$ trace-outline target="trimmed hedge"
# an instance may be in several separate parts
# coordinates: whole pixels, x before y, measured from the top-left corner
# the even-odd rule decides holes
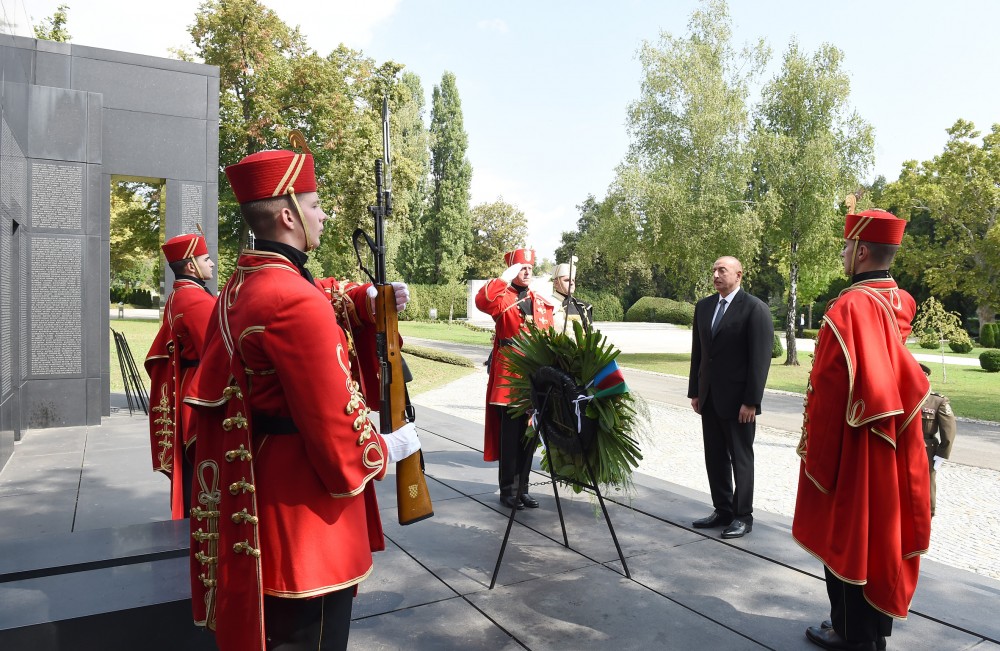
[[[576,297],[583,301],[593,305],[593,317],[595,321],[621,322],[624,317],[624,310],[620,301],[613,293],[607,292],[591,291],[586,289],[582,289],[574,293]]]
[[[783,354],[784,350],[779,334],[775,332],[773,339],[773,343],[772,347],[771,358],[774,359],[779,358]]]
[[[453,307],[454,311],[452,316],[457,319],[467,317],[467,285],[463,283],[452,283],[440,285],[408,284],[410,295],[410,301],[405,310],[399,314],[399,319],[404,321],[429,319],[430,309],[436,308],[438,320],[447,320]]]
[[[814,341],[818,338],[819,329],[802,329],[802,338],[807,339],[814,340]]]
[[[644,322],[667,323],[689,326],[693,324],[694,308],[693,304],[660,297],[642,297],[628,309],[625,315],[625,322]]]
[[[924,349],[933,350],[939,348],[939,340],[938,335],[934,330],[929,330],[921,334],[918,340],[919,346]]]
[[[431,348],[404,344],[402,348],[403,353],[431,360],[450,364],[463,367],[476,368],[476,364],[466,357],[449,352]]]
[[[118,303],[120,302],[132,305],[138,308],[149,308],[153,307],[152,293],[148,290],[142,289],[136,289],[129,291],[112,288],[110,292],[110,299],[111,303]]]
[[[1000,349],[989,349],[980,354],[979,359],[981,367],[989,373],[1000,372]]]
[[[973,342],[967,333],[964,330],[954,333],[948,342],[949,347],[953,352],[962,354],[970,352],[973,348]]]
[[[1000,343],[997,339],[998,335],[998,328],[1000,328],[997,323],[987,323],[981,325],[980,332],[980,343],[983,348],[995,348],[1000,347]]]

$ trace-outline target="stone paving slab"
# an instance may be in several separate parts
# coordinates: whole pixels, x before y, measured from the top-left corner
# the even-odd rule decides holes
[[[592,566],[573,571],[524,582],[489,592],[471,595],[469,600],[505,628],[514,632],[525,648],[574,651],[620,649],[697,649],[756,650],[768,648],[722,624],[706,619],[703,615],[600,566]]]

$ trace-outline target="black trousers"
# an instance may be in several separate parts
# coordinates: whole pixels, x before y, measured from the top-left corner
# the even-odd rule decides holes
[[[347,651],[355,586],[317,597],[299,599],[264,596],[266,647],[268,651]]]
[[[862,586],[844,582],[824,566],[828,595],[831,605],[830,614],[834,629],[841,637],[852,643],[867,642],[878,642],[878,638],[891,636],[892,618],[872,607],[864,597]]]
[[[533,453],[538,441],[526,442],[524,437],[528,424],[527,416],[516,418],[511,417],[506,406],[494,405],[500,415],[500,430],[499,441],[500,445],[499,462],[499,486],[501,496],[514,497],[520,488],[522,493],[526,493],[530,471],[529,460]],[[527,472],[521,472],[527,468]]]
[[[754,478],[754,457],[753,444],[755,436],[755,422],[739,423],[738,418],[722,418],[716,412],[709,397],[701,409],[705,463],[714,510],[721,514],[752,521]]]

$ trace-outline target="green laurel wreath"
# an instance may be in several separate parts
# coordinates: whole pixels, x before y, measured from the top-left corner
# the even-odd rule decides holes
[[[530,377],[543,366],[557,367],[569,374],[580,387],[585,387],[600,371],[617,357],[620,352],[598,331],[585,332],[580,323],[573,321],[574,337],[551,329],[539,329],[533,324],[515,337],[506,357],[506,367],[514,376],[506,379],[511,395],[510,407],[513,416],[521,416],[533,410]],[[642,456],[635,434],[639,420],[637,399],[629,392],[607,397],[592,397],[586,404],[586,415],[598,422],[596,444],[591,446],[587,458],[601,488],[627,489],[631,484],[631,476]],[[542,468],[555,474],[557,480],[579,493],[584,489],[579,485],[592,483],[582,452],[571,454],[551,444],[543,450]],[[584,390],[586,395],[593,396],[597,390],[595,386]],[[530,425],[526,437],[538,436],[534,428]]]

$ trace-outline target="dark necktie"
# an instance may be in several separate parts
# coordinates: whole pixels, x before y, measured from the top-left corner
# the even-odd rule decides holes
[[[720,323],[725,312],[726,303],[726,299],[721,299],[719,303],[717,311],[714,319],[712,324],[711,331],[713,338],[716,333],[718,329]]]

